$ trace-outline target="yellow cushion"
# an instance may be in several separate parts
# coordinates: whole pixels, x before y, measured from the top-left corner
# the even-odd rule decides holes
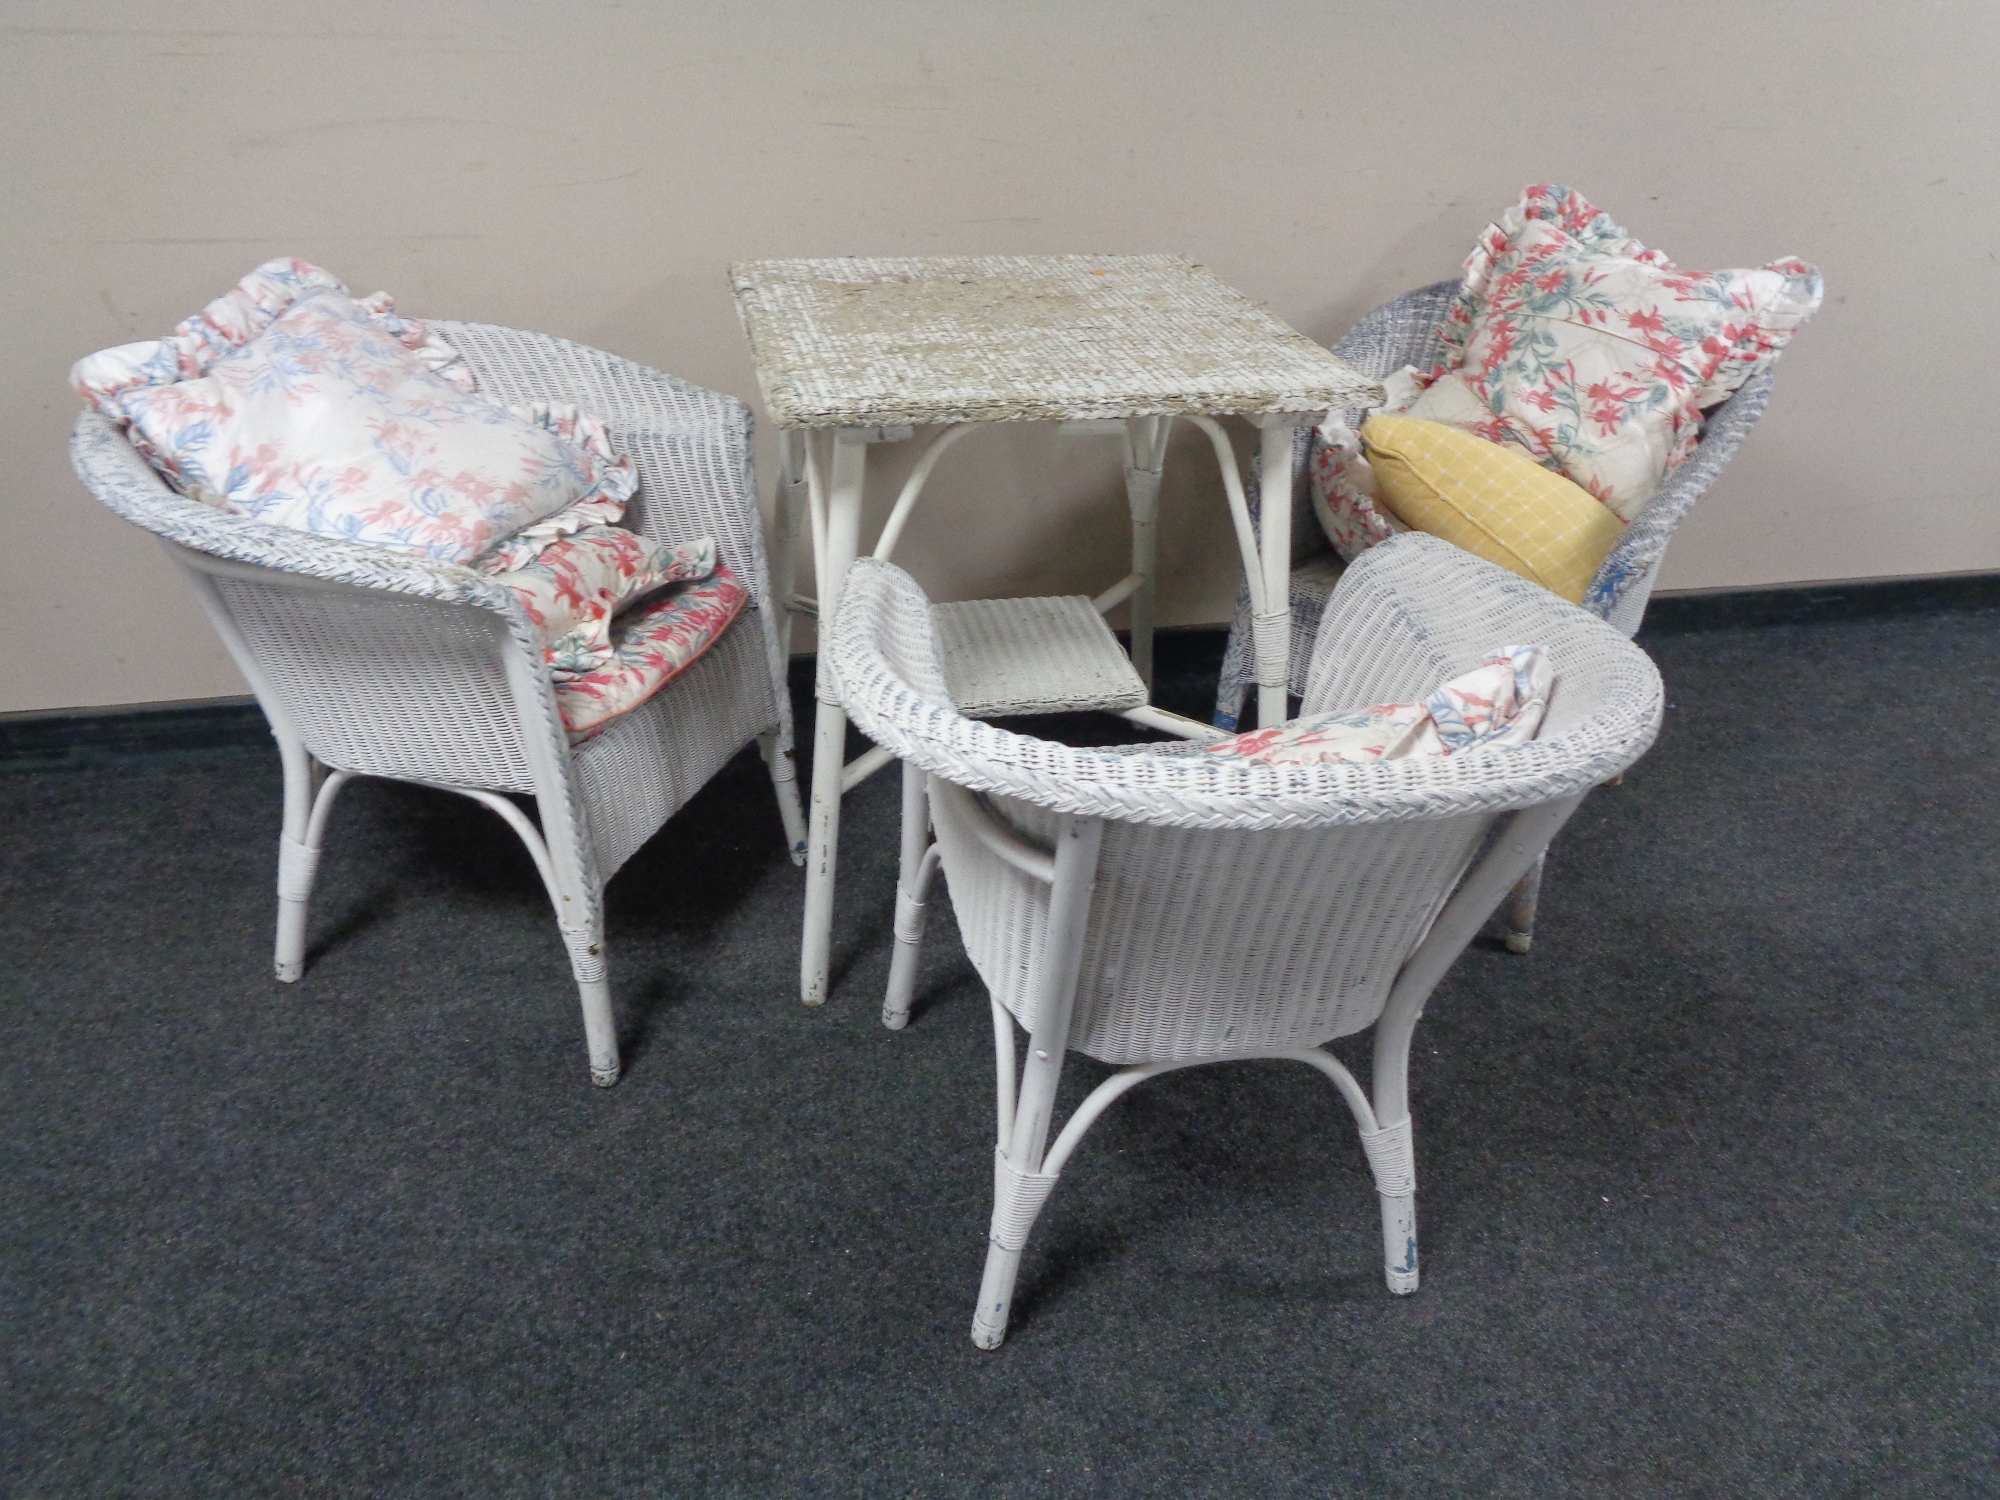
[[[1523,453],[1445,424],[1406,416],[1375,415],[1360,430],[1382,503],[1410,528],[1432,534],[1536,582],[1572,602],[1581,603],[1592,578],[1625,526],[1612,510],[1568,478],[1542,467]]]

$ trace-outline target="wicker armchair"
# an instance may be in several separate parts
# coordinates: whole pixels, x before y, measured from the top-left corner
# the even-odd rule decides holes
[[[1594,577],[1583,605],[1630,637],[1637,632],[1673,532],[1708,489],[1765,410],[1773,376],[1767,368],[1706,416],[1700,443],[1629,525]],[[1379,379],[1409,364],[1427,370],[1440,358],[1442,324],[1460,285],[1448,280],[1415,290],[1382,305],[1363,319],[1333,351],[1363,373]],[[1320,620],[1342,568],[1312,513],[1306,477],[1307,442],[1301,441],[1295,460],[1293,536],[1303,538],[1291,584],[1291,693],[1304,693],[1305,669]],[[1257,672],[1248,587],[1239,593],[1220,675],[1214,723],[1234,730]],[[1529,951],[1543,867],[1538,861],[1507,908],[1507,944],[1516,953]],[[1362,412],[1347,413],[1357,425]]]
[[[1379,1192],[1389,1289],[1413,1292],[1418,1280],[1407,1068],[1412,1032],[1433,985],[1587,792],[1634,762],[1651,743],[1663,712],[1661,682],[1646,655],[1601,620],[1498,568],[1427,536],[1404,536],[1373,549],[1349,570],[1330,600],[1307,678],[1307,709],[1417,698],[1505,641],[1547,644],[1557,680],[1540,738],[1516,749],[1363,765],[1275,768],[1204,756],[1195,744],[1114,751],[1067,748],[967,719],[951,707],[928,602],[910,578],[883,561],[860,561],[849,575],[829,647],[836,684],[854,723],[900,758],[927,770],[942,862],[967,950],[991,992],[998,1080],[995,1200],[973,1338],[983,1348],[1001,1343],[1025,1238],[1071,1152],[1100,1113],[1128,1088],[1170,1069],[1214,1061],[1277,1057],[1307,1063],[1329,1076],[1355,1116]],[[1069,1048],[1116,1066],[1048,1145],[1056,1086]],[[1320,1043],[1375,1026],[1373,1098]],[[1028,1056],[1016,1085],[1016,1022],[1029,1034]]]
[[[278,867],[277,978],[296,981],[303,972],[307,911],[325,825],[338,790],[354,775],[374,775],[440,787],[475,799],[504,818],[529,848],[553,904],[581,998],[592,1081],[608,1087],[619,1075],[618,1045],[604,951],[603,885],[726,761],[755,739],[768,765],[795,860],[803,860],[804,835],[793,771],[791,720],[752,485],[749,416],[741,403],[591,348],[488,324],[433,324],[470,362],[484,388],[506,402],[570,401],[603,418],[641,477],[626,523],[660,540],[713,536],[721,558],[752,591],[747,607],[699,661],[646,702],[577,746],[568,743],[536,634],[511,591],[476,572],[233,516],[187,499],[166,486],[112,422],[88,411],[77,420],[71,451],[79,477],[106,505],[165,540],[268,717],[282,757],[285,792]],[[512,797],[533,797],[538,819],[531,820]]]
[[[1627,528],[1592,580],[1583,605],[1630,636],[1636,634],[1673,532],[1714,481],[1763,412],[1769,398],[1772,372],[1766,369],[1706,416],[1701,442]],[[1373,310],[1333,350],[1363,373],[1379,379],[1407,365],[1428,369],[1440,356],[1442,323],[1460,286],[1448,280],[1409,292]],[[1291,693],[1303,694],[1308,660],[1321,615],[1341,569],[1311,510],[1306,479],[1307,445],[1301,442],[1295,465],[1293,537],[1304,539],[1292,591]],[[1247,590],[1239,594],[1218,687],[1214,722],[1227,730],[1236,728],[1248,690],[1255,685],[1255,651]],[[1347,413],[1357,425],[1362,412]]]

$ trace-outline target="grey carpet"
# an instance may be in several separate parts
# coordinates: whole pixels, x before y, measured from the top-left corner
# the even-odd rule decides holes
[[[574,992],[528,861],[495,818],[448,795],[377,783],[352,789],[331,830],[305,981],[285,988],[268,977],[278,769],[264,751],[0,777],[4,1207],[0,1212],[0,1490],[9,1495],[1939,1495],[1995,1492],[2000,1137],[1994,1098],[2000,616],[1969,614],[1665,636],[1654,642],[1675,705],[1656,751],[1579,815],[1555,849],[1535,953],[1468,952],[1431,1003],[1414,1064],[1424,1289],[1405,1300],[1383,1290],[1374,1195],[1349,1120],[1306,1069],[1250,1064],[1168,1076],[1121,1101],[1080,1151],[1034,1235],[1008,1345],[987,1355],[967,1339],[990,1199],[991,1059],[986,1004],[946,918],[934,925],[914,1024],[897,1036],[877,1024],[891,913],[895,779],[878,777],[849,806],[833,1002],[809,1012],[794,997],[799,892],[755,757],[739,759],[611,887],[610,938],[629,1072],[613,1092],[588,1087]],[[1199,708],[1204,641],[1181,639],[1182,707]],[[1065,1080],[1072,1099],[1103,1071],[1078,1059]]]

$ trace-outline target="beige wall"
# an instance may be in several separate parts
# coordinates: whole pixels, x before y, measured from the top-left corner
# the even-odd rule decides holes
[[[856,253],[1182,251],[1323,340],[1388,294],[1453,272],[1475,233],[1531,180],[1568,181],[1688,266],[1743,265],[1795,252],[1825,270],[1828,304],[1785,360],[1766,422],[1677,542],[1662,584],[1681,588],[2000,568],[2000,527],[1987,456],[1993,404],[1976,352],[2000,334],[1993,97],[2000,8],[1980,3],[1375,4],[1001,3],[342,3],[33,0],[0,5],[0,232],[5,241],[4,620],[0,710],[166,700],[243,691],[155,544],[90,501],[67,468],[68,363],[95,348],[157,334],[273,254],[304,254],[366,291],[389,288],[406,311],[515,323],[595,344],[755,400],[723,270],[731,258]],[[1014,430],[965,443],[947,463],[903,558],[941,596],[1099,587],[1121,570],[1117,481],[1107,448]],[[1169,621],[1220,620],[1235,587],[1226,529],[1192,449],[1182,452],[1164,523]]]

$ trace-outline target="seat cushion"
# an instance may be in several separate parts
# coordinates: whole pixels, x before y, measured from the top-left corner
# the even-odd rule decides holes
[[[716,546],[709,537],[675,545],[657,542],[617,526],[592,526],[542,545],[530,562],[493,576],[511,588],[544,641],[545,658],[554,672],[578,678],[611,665],[614,656],[613,621],[621,612],[666,585],[707,579],[717,568]]]
[[[1599,566],[1625,530],[1613,512],[1572,481],[1541,466],[1519,450],[1438,423],[1406,416],[1372,416],[1361,430],[1379,499],[1405,525],[1441,538],[1538,583],[1574,603],[1580,603]]]
[[[279,260],[260,267],[165,339],[103,351],[76,364],[71,380],[84,399],[125,426],[136,447],[184,494],[233,513],[454,564],[470,564],[510,537],[524,538],[520,557],[554,535],[618,518],[637,483],[631,464],[614,453],[603,424],[569,407],[512,409],[481,393],[464,361],[420,322],[399,317],[385,294],[359,301],[332,275],[302,260]]]
[[[1451,755],[1479,748],[1495,748],[1525,743],[1536,737],[1554,681],[1546,649],[1538,644],[1496,647],[1479,666],[1447,682],[1423,700],[1314,714],[1207,745],[1201,753],[1274,765],[1309,765]]]
[[[688,669],[720,638],[747,601],[748,590],[725,565],[718,564],[708,578],[678,586],[665,596],[629,610],[611,621],[612,660],[595,670],[580,675],[558,671],[552,674],[557,707],[573,742],[591,737],[617,716],[639,706]]]

